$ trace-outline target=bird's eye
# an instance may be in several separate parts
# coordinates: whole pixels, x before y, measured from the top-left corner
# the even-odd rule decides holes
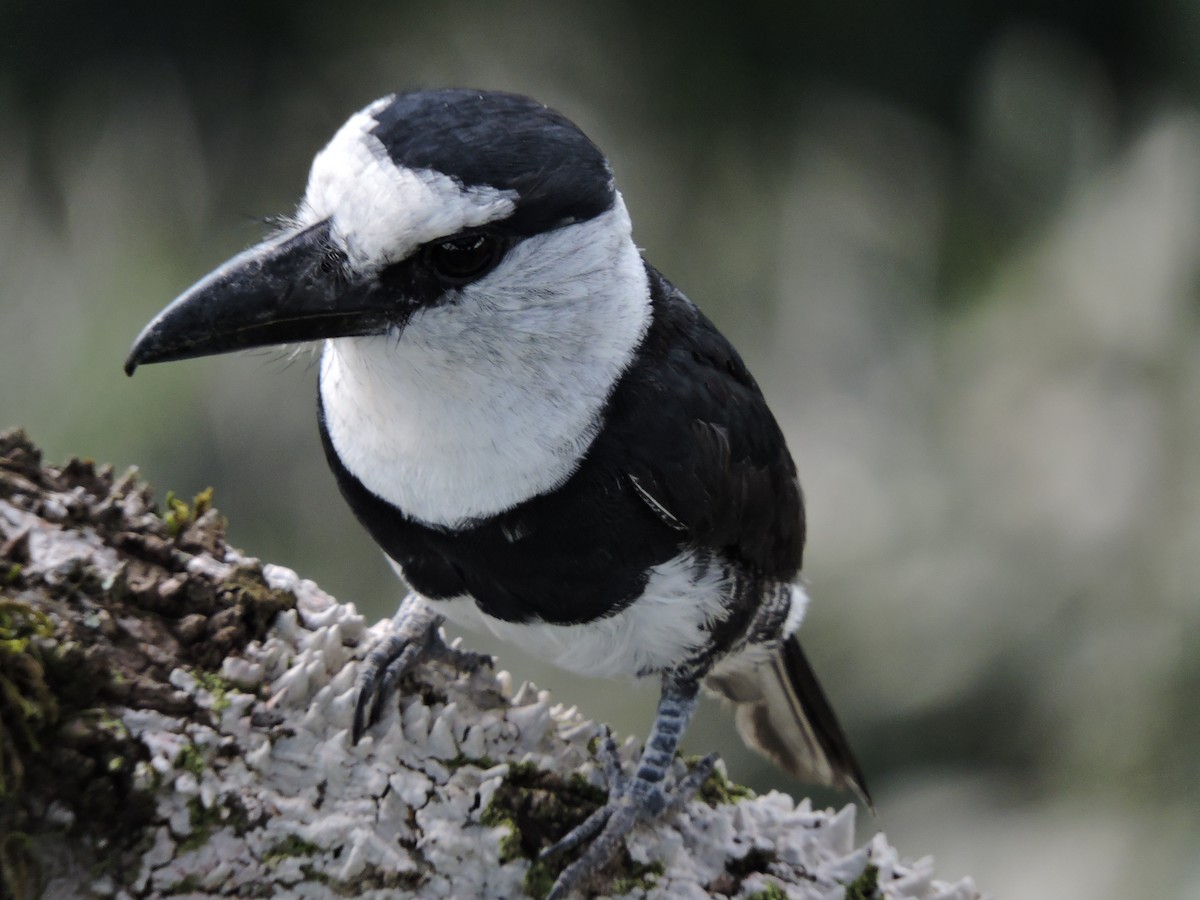
[[[426,247],[426,255],[429,263],[440,278],[453,284],[464,284],[481,277],[495,267],[503,255],[501,242],[496,238],[486,234],[476,233],[433,242]]]

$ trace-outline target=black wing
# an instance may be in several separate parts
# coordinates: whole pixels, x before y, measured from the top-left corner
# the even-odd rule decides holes
[[[655,320],[636,365],[628,372],[612,398],[607,426],[613,439],[628,448],[626,463],[631,486],[669,527],[686,535],[686,543],[718,552],[764,576],[790,581],[800,568],[805,534],[803,503],[795,469],[784,438],[757,385],[732,345],[688,299],[649,266]]]

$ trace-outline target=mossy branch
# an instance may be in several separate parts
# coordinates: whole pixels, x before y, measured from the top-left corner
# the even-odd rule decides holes
[[[136,475],[78,460],[49,467],[23,432],[0,433],[0,896],[191,897],[498,897],[543,896],[565,861],[541,863],[537,854],[604,801],[605,787],[594,751],[601,729],[527,684],[514,692],[505,673],[464,676],[434,664],[409,677],[381,722],[356,746],[348,738],[354,692],[354,662],[390,623],[369,628],[358,614],[284,568],[262,564],[227,546],[210,490],[187,502],[168,494],[161,509]],[[717,772],[693,803],[673,819],[637,832],[595,890],[630,896],[975,898],[970,882],[945,885],[933,879],[929,861],[905,864],[881,837],[856,848],[853,808],[822,812],[777,793],[758,798]]]

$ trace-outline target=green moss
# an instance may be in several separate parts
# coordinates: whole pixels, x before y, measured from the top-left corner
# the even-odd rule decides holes
[[[631,871],[628,875],[624,875],[613,879],[611,886],[611,894],[616,895],[625,894],[635,890],[646,891],[653,887],[666,868],[663,863],[657,861],[649,863],[641,863],[631,862]]]
[[[310,865],[301,865],[300,870],[304,877],[305,881],[318,883],[323,885],[332,889],[336,889],[336,884],[333,878],[326,873],[318,870],[314,867]]]
[[[205,515],[212,508],[213,488],[209,486],[194,496],[193,501],[193,516],[195,520]]]
[[[713,807],[720,805],[736,803],[744,799],[749,799],[755,796],[754,792],[748,788],[730,781],[719,767],[714,769],[699,790],[698,795],[704,802]],[[695,765],[699,757],[686,759],[689,766]]]
[[[386,896],[406,897],[419,896],[419,890],[427,880],[425,875],[417,873],[399,873],[380,870],[370,866],[347,881],[337,879],[309,864],[301,864],[300,870],[306,882],[318,883],[325,887],[328,893],[334,896],[350,898],[358,898],[370,891],[388,892]]]
[[[0,836],[0,897],[11,898],[15,900],[34,900],[41,895],[43,884],[43,872],[33,852],[29,835],[18,832],[10,832]]]
[[[852,882],[846,885],[845,900],[873,900],[880,896],[878,888],[878,868],[872,864],[868,864],[860,875]]]
[[[48,638],[54,634],[53,624],[48,615],[15,598],[1,598],[0,603],[0,643],[8,643],[14,641],[20,641],[27,643],[29,639],[36,637]]]
[[[167,687],[170,670],[160,650],[171,646],[175,625],[184,615],[203,614],[206,627],[193,641],[180,640],[178,661],[195,672],[217,711],[228,707],[234,686],[214,673],[225,657],[264,635],[276,613],[296,603],[290,592],[271,590],[259,565],[245,564],[218,582],[205,574],[185,571],[186,559],[204,551],[225,559],[223,526],[211,508],[211,491],[203,492],[187,503],[171,495],[157,518],[134,513],[152,503],[149,487],[130,475],[115,481],[110,470],[75,460],[60,469],[40,466],[40,456],[21,434],[0,434],[0,482],[30,510],[59,493],[68,512],[60,527],[87,530],[115,550],[121,564],[115,569],[83,556],[45,580],[26,561],[27,547],[9,541],[0,568],[0,867],[0,898],[22,895],[29,880],[22,834],[35,835],[45,826],[37,812],[60,800],[72,809],[80,842],[102,839],[107,870],[120,883],[156,809],[150,789],[162,777],[148,766],[149,750],[105,709],[170,707],[179,701]],[[188,844],[200,847],[215,828],[240,828],[247,815],[233,799],[217,810],[192,809],[195,833]],[[179,759],[180,770],[200,775],[214,759],[208,747],[191,747]],[[174,576],[183,576],[181,588],[166,595],[155,588]],[[124,505],[113,500],[136,495],[139,502]],[[117,625],[133,619],[137,627]]]
[[[167,491],[164,502],[166,509],[162,516],[168,535],[172,538],[177,538],[186,526],[190,520],[190,510],[187,503],[175,495],[173,491]]]
[[[605,794],[578,776],[565,781],[555,774],[542,771],[533,763],[511,763],[508,773],[481,816],[482,823],[492,827],[506,827],[509,833],[500,840],[500,860],[502,864],[523,858],[531,862],[524,880],[525,891],[530,897],[541,898],[548,893],[563,866],[562,860],[541,861],[538,857],[541,851],[582,821],[605,800]]]
[[[295,835],[289,835],[288,837],[269,848],[263,856],[263,862],[269,865],[273,865],[285,859],[297,857],[310,857],[318,855],[323,852],[322,848]]]
[[[584,797],[594,796],[598,797],[597,804],[599,805],[606,801],[607,795],[604,791],[592,785],[581,773],[576,772],[567,777],[567,782],[568,788],[579,796]]]
[[[175,760],[175,767],[189,772],[198,777],[202,775],[206,768],[206,762],[199,748],[193,744],[188,744],[180,751]]]
[[[189,852],[204,846],[215,832],[223,828],[230,828],[239,834],[244,833],[251,825],[244,811],[235,803],[229,807],[216,804],[206,808],[197,797],[188,799],[187,806],[191,831],[178,845],[180,851]]]
[[[179,851],[186,853],[196,850],[205,845],[213,834],[223,823],[219,807],[205,808],[198,798],[190,798],[187,804],[189,815],[189,821],[190,833],[179,842],[178,847]]]
[[[547,896],[552,888],[560,870],[553,867],[547,863],[540,860],[532,861],[523,881],[523,887],[527,895],[538,900]]]
[[[43,732],[58,720],[58,704],[47,682],[43,656],[37,640],[49,638],[53,633],[53,625],[48,616],[16,598],[0,598],[0,799],[20,791],[31,756],[40,752]]]
[[[466,756],[460,753],[453,758],[444,762],[445,766],[452,771],[455,771],[466,766],[470,766],[485,770],[492,768],[497,764],[492,758],[486,755],[476,758]]]
[[[526,762],[521,762],[511,763],[509,767],[509,772],[505,779],[506,782],[528,782],[535,779],[542,774],[542,770],[533,762],[530,761]]]
[[[263,637],[278,613],[295,606],[295,597],[290,592],[272,589],[264,580],[260,566],[246,565],[237,568],[218,588],[218,595],[230,605],[242,605],[242,617],[249,628],[248,640],[257,640]]]
[[[0,897],[24,897],[30,880],[32,857],[22,862],[23,846],[19,836],[38,828],[25,797],[37,797],[44,803],[58,798],[69,804],[80,822],[99,823],[106,834],[133,835],[153,811],[153,798],[137,790],[133,773],[147,752],[140,743],[132,740],[123,722],[97,706],[112,674],[88,655],[95,647],[64,638],[48,615],[14,598],[0,598],[0,844]],[[105,857],[115,869],[121,865],[119,853]]]
[[[176,539],[185,529],[212,508],[213,488],[209,487],[194,497],[190,507],[185,501],[178,497],[171,491],[167,492],[164,502],[166,509],[162,517],[168,534],[172,539]]]
[[[768,872],[772,864],[776,862],[775,852],[764,848],[752,847],[742,857],[729,860],[726,865],[726,871],[730,884],[739,888],[743,881],[752,874]],[[729,893],[734,894],[737,890],[731,889]],[[767,897],[773,896],[768,893]]]
[[[97,726],[107,732],[115,738],[125,739],[130,737],[130,733],[127,727],[123,721],[105,710],[97,710],[96,722]]]
[[[236,685],[217,673],[203,670],[196,670],[191,673],[200,685],[211,695],[213,703],[212,708],[214,712],[220,713],[230,705],[228,694],[237,691]]]
[[[198,892],[203,886],[202,880],[199,875],[193,873],[188,875],[180,881],[165,888],[165,894],[169,896],[171,895],[190,894]]]
[[[779,886],[774,884],[770,884],[762,890],[748,896],[746,900],[787,900],[787,894],[785,890]]]
[[[508,829],[508,833],[501,839],[499,860],[502,865],[524,856],[521,846],[520,834],[515,821],[509,812],[502,810],[493,803],[481,813],[481,823],[488,827],[502,827]]]

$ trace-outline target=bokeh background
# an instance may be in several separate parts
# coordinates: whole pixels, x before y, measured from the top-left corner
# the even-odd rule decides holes
[[[264,218],[293,209],[313,154],[350,113],[381,94],[416,86],[469,85],[529,92],[573,117],[609,152],[647,256],[707,311],[741,348],[786,429],[807,490],[811,527],[806,578],[815,599],[803,637],[868,772],[880,814],[861,816],[863,838],[880,827],[910,856],[933,854],[942,877],[966,876],[999,898],[1200,898],[1200,4],[1180,0],[839,3],[572,2],[327,4],[304,0],[187,4],[0,1],[0,426],[23,424],[54,460],[77,454],[140,468],[160,489],[189,495],[211,484],[237,546],[294,568],[376,617],[393,612],[401,588],[337,497],[317,444],[312,357],[261,353],[148,368],[127,381],[120,364],[139,327],[186,285],[264,233]],[[548,672],[517,649],[472,639],[500,655],[501,665],[632,734],[645,735],[655,691]],[[804,792],[743,750],[716,704],[703,710],[685,743],[694,752],[720,748],[737,780]]]

